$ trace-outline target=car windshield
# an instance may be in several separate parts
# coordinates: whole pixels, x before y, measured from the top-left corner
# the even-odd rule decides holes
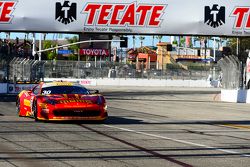
[[[51,86],[53,87],[48,87],[42,88],[42,93],[43,95],[54,94],[90,94],[88,90],[86,88],[79,86]]]

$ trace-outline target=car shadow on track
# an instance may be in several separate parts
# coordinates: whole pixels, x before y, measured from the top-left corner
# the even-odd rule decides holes
[[[5,95],[0,94],[0,102],[16,102],[17,96],[18,95],[9,95],[3,94]]]
[[[74,120],[76,121],[72,120],[68,121],[69,120],[52,121],[47,121],[41,120],[43,121],[36,121],[39,123],[43,123],[60,124],[144,124],[146,123],[141,120],[137,119],[130,119],[121,117],[109,116],[107,120],[103,121],[84,120],[78,121],[80,120]]]
[[[194,121],[174,121],[154,122],[148,122],[144,120],[131,118],[127,118],[114,116],[110,116],[107,120],[103,121],[37,121],[40,123],[62,124],[77,124],[75,125],[82,124],[100,124],[115,125],[119,125],[146,124],[151,125],[149,124],[156,125],[156,124],[163,125],[216,125],[214,126],[219,125],[217,126],[229,124],[240,125],[245,125],[250,126],[250,120],[241,120],[243,121],[237,120],[204,120],[198,121],[200,120]]]

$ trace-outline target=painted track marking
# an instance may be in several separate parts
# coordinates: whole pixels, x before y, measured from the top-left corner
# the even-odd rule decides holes
[[[250,130],[250,126],[239,125],[229,124],[225,124],[221,125],[221,126],[233,128],[242,129],[246,129]]]
[[[158,138],[172,141],[185,144],[201,147],[214,150],[220,151],[226,153],[239,155],[245,157],[250,157],[250,155],[248,154],[243,154],[239,152],[229,150],[225,149],[222,149],[214,147],[201,144],[191,142],[183,140],[175,139],[163,136],[153,134],[137,131],[131,129],[123,128],[118,127],[109,125],[103,125],[110,128],[118,129],[123,131],[132,132],[134,133],[143,135],[148,136],[154,137]]]

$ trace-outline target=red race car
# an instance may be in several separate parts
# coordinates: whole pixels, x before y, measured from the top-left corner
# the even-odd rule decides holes
[[[31,90],[27,91],[22,91],[18,96],[16,104],[16,109],[20,117],[31,117],[37,120],[90,120],[103,121],[108,117],[107,111],[107,107],[105,99],[98,91],[95,91],[93,95],[89,90],[82,86],[78,84],[69,82],[54,82],[46,83],[42,82]]]

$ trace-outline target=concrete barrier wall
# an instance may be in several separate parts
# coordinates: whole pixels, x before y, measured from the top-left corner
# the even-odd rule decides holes
[[[240,103],[250,103],[250,90],[221,90],[221,101],[227,102]]]
[[[0,83],[0,93],[7,93],[8,88],[8,84],[6,83]]]
[[[82,84],[82,85],[99,86],[149,86],[166,87],[164,86],[173,87],[204,87],[202,88],[208,87],[212,87],[210,83],[210,81],[204,80],[169,80],[151,79],[152,80],[144,79],[119,79],[106,78],[98,79],[68,79],[48,78],[43,79],[46,81],[58,81],[62,80],[65,81],[78,82]]]
[[[63,81],[78,82],[83,85],[88,86],[138,86],[159,87],[196,87],[205,88],[212,87],[210,83],[210,81],[202,80],[170,80],[150,79],[152,80],[144,79],[114,79],[110,78],[96,79],[77,79],[69,78],[71,79],[65,78],[59,78],[61,79],[55,78],[45,78],[44,80],[45,82],[50,81]],[[21,91],[22,90],[30,89],[35,86],[33,85],[35,84],[17,84],[15,88],[13,84],[1,83],[0,84],[0,93],[17,93]]]

